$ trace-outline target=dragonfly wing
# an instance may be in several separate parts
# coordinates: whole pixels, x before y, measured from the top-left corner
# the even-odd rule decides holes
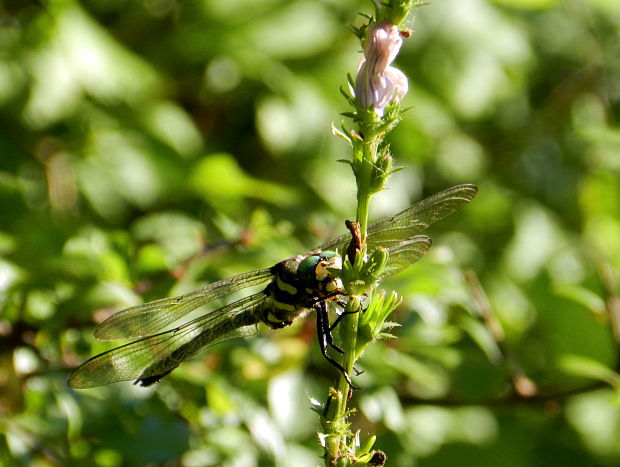
[[[262,307],[266,297],[262,291],[209,313],[174,329],[137,340],[91,358],[74,371],[68,381],[68,385],[74,388],[87,388],[105,385],[115,382],[134,380],[145,386],[152,384],[173,370],[181,363],[206,347],[236,337],[254,335],[258,321],[256,310]]]
[[[351,234],[347,233],[334,238],[329,241],[324,243],[311,252],[310,253],[326,251],[338,251],[342,256],[346,250],[351,239]]]
[[[430,248],[432,243],[431,238],[423,235],[418,235],[392,246],[388,250],[389,256],[388,263],[382,272],[379,274],[378,281],[381,282],[409,267],[423,257]]]
[[[370,225],[368,229],[368,237],[367,241],[369,248],[378,247],[389,248],[398,243],[421,233],[434,223],[452,214],[469,202],[476,196],[478,189],[475,185],[468,184],[453,187],[433,195],[419,202],[397,214],[383,219]]]
[[[252,271],[230,277],[176,297],[163,299],[131,307],[120,311],[108,318],[96,328],[94,334],[97,339],[103,341],[135,338],[152,335],[194,310],[230,293],[266,282],[271,279],[272,275],[271,269],[267,268]]]
[[[411,238],[421,233],[434,223],[450,215],[472,200],[476,196],[478,189],[475,185],[467,184],[453,187],[426,198],[403,211],[395,215],[382,219],[368,226],[367,243],[370,250],[382,247],[388,249],[404,240]],[[347,248],[350,241],[351,235],[347,233],[326,242],[313,251],[337,250],[342,254]]]

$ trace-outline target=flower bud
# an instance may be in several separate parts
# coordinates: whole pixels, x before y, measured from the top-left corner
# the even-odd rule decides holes
[[[355,84],[355,95],[359,105],[363,108],[368,109],[373,108],[377,115],[382,117],[386,106],[392,102],[401,100],[408,90],[408,84],[406,76],[399,70],[391,66],[399,51],[402,44],[402,39],[397,26],[386,22],[373,23],[369,28],[363,56],[360,61],[356,75]]]
[[[382,190],[388,177],[392,174],[392,164],[393,160],[389,152],[385,152],[378,157],[374,165],[371,177],[370,188],[371,192],[375,193]]]

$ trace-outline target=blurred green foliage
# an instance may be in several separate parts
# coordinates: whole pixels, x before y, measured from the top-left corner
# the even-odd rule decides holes
[[[359,59],[358,43],[347,28],[370,3],[353,0],[294,1],[52,0],[41,2],[9,0],[0,5],[0,465],[56,465],[313,466],[321,463],[309,397],[322,401],[337,375],[317,350],[312,320],[278,332],[263,329],[256,338],[227,342],[183,365],[154,389],[141,389],[125,383],[84,391],[69,390],[64,383],[70,370],[89,356],[110,347],[92,338],[93,325],[121,307],[186,291],[228,275],[265,266],[311,248],[342,229],[342,220],[354,214],[353,179],[345,165],[336,162],[348,149],[328,131],[346,109],[338,90]],[[400,323],[396,339],[372,345],[363,359],[352,422],[365,436],[375,433],[392,466],[612,466],[620,464],[620,379],[618,375],[620,230],[620,3],[614,0],[441,0],[416,10],[412,39],[406,42],[397,63],[410,78],[409,114],[392,136],[393,151],[405,169],[394,176],[375,204],[375,216],[396,212],[424,196],[464,181],[480,185],[480,195],[469,207],[431,230],[436,244],[427,258],[389,282],[405,300],[392,319]]]

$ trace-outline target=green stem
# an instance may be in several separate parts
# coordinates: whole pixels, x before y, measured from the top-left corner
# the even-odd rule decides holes
[[[356,218],[360,225],[360,234],[361,238],[362,246],[365,246],[366,242],[367,232],[368,216],[370,200],[370,197],[358,197],[358,204]]]
[[[344,323],[340,323],[344,326],[344,330],[340,333],[343,337],[343,343],[346,342],[344,352],[344,360],[343,365],[348,374],[352,375],[355,362],[356,352],[355,353],[359,318],[359,313],[353,312],[345,317]],[[338,383],[338,392],[344,396],[342,402],[339,413],[336,415],[342,419],[345,427],[344,433],[341,436],[340,446],[346,445],[348,436],[350,432],[346,423],[347,411],[347,405],[350,390],[349,385],[343,375],[340,375]],[[347,457],[341,457],[336,464],[338,467],[342,467],[349,464]],[[351,297],[348,303],[346,311],[359,311],[348,309],[354,307],[358,301]]]
[[[348,466],[350,459],[347,455],[347,439],[350,434],[347,421],[347,405],[350,389],[349,384],[342,373],[338,381],[337,389],[330,394],[329,405],[325,414],[323,425],[324,433],[326,434],[325,461],[326,466]],[[344,317],[339,326],[344,354],[343,366],[349,375],[352,374],[356,356],[356,347],[359,312],[360,302],[358,297],[351,297],[345,309],[348,314]]]
[[[361,294],[371,294],[376,284],[376,267],[384,267],[388,258],[386,250],[378,249],[371,253],[370,261],[366,256],[366,247],[370,201],[373,194],[381,190],[391,172],[392,158],[387,145],[381,145],[385,137],[400,120],[400,97],[393,96],[389,105],[376,112],[373,104],[369,106],[371,81],[387,71],[370,67],[362,72],[359,82],[350,77],[349,83],[354,91],[353,96],[343,93],[356,112],[349,114],[359,126],[356,130],[336,132],[350,143],[353,149],[351,165],[357,183],[357,199],[356,220],[359,225],[360,238],[355,261],[351,254],[343,255],[342,279],[349,297],[342,320],[338,327],[343,355],[342,363],[344,371],[339,378],[336,389],[331,388],[322,419],[322,439],[325,451],[325,465],[342,467],[357,462],[356,455],[366,456],[368,450],[362,452],[349,442],[352,435],[347,418],[350,412],[347,408],[351,388],[344,374],[352,375],[355,363],[366,346],[377,337],[372,335],[373,328],[379,336],[384,319],[397,304],[395,296],[389,300],[390,309],[385,308],[386,313],[378,313],[375,327],[369,325],[369,315],[364,315],[360,322],[361,308]],[[370,18],[367,25],[354,29],[361,41],[367,61],[376,60],[376,56],[397,53],[401,42],[390,40],[387,45],[378,39],[379,33],[388,31],[392,37],[395,29],[382,23],[388,18],[391,25],[400,24],[419,0],[386,0],[375,4],[377,18]],[[402,83],[391,84],[399,87],[399,93],[404,90]],[[361,331],[358,337],[358,329],[361,325]],[[372,447],[373,439],[367,449]]]
[[[357,193],[357,206],[356,219],[360,226],[360,230],[363,250],[365,249],[370,201],[372,196],[371,187],[372,176],[374,164],[377,159],[377,144],[372,140],[362,145],[362,159],[360,162],[360,170],[356,173]]]
[[[346,378],[341,374],[338,381],[337,389],[331,393],[328,407],[325,414],[323,424],[324,432],[327,436],[325,443],[325,465],[343,467],[350,464],[351,459],[347,441],[351,434],[347,420],[347,406],[350,388]],[[358,191],[356,220],[360,225],[362,248],[365,255],[370,200],[372,196],[371,185],[371,180],[374,164],[377,158],[377,144],[372,141],[367,141],[362,147],[362,159],[360,163],[360,169],[356,174],[356,179]],[[348,375],[353,374],[354,365],[358,356],[356,350],[359,316],[358,312],[361,308],[360,297],[350,296],[345,310],[347,314],[339,325],[342,348],[344,352],[343,359],[343,366]]]

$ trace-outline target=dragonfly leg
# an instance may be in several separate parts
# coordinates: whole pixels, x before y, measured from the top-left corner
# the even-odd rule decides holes
[[[361,311],[361,309],[360,309],[353,311],[344,311],[347,305],[348,304],[341,299],[337,298],[334,300],[336,304],[342,308],[344,308],[342,312],[338,314],[338,316],[331,325],[329,329],[333,331],[339,323],[342,318],[346,315],[357,313]]]
[[[338,315],[338,316],[334,321],[329,328],[329,334],[331,337],[331,331],[333,331],[339,323],[342,318],[346,315],[351,314],[357,313],[361,310],[355,311],[344,311]],[[365,372],[363,370],[359,371],[356,367],[352,367],[357,377],[358,376]],[[339,347],[338,349],[335,345],[331,344],[335,349],[341,353],[343,353]],[[338,304],[342,306],[347,304],[341,301]]]
[[[323,329],[325,337],[327,344],[331,347],[337,352],[343,356],[344,352],[339,346],[337,346],[334,342],[332,331],[333,327],[329,325],[328,313],[327,308],[325,301],[320,303],[320,306],[324,309],[322,321]]]
[[[350,387],[354,389],[360,389],[353,384],[346,370],[336,361],[328,355],[327,350],[329,344],[333,347],[333,338],[329,326],[327,312],[327,307],[325,306],[325,302],[322,302],[315,307],[317,318],[317,333],[320,349],[322,354],[326,359],[329,362],[342,373]]]
[[[324,301],[321,302],[315,307],[317,315],[317,330],[319,337],[319,339],[322,343],[322,352],[324,347],[326,353],[327,350],[327,345],[335,349],[338,353],[343,354],[343,350],[334,343],[332,334],[328,319],[327,308]]]
[[[359,312],[359,310],[355,311],[343,311],[342,313],[338,314],[338,316],[334,321],[329,328],[330,331],[333,331],[345,315],[354,314]]]
[[[313,305],[318,314],[319,313],[318,308],[320,307],[324,309],[324,314],[322,318],[322,329],[324,329],[324,334],[326,338],[326,343],[330,346],[337,352],[344,355],[344,351],[338,346],[334,342],[332,334],[332,330],[334,329],[336,322],[330,326],[329,321],[327,316],[327,312],[326,301],[331,298],[332,298],[338,294],[334,293],[322,298],[316,298]],[[340,299],[336,298],[334,301],[340,306],[345,307],[346,303]],[[337,318],[336,321],[337,321],[341,318]]]
[[[344,354],[344,351],[338,346],[332,342],[328,342],[329,345],[338,353],[342,355]]]

